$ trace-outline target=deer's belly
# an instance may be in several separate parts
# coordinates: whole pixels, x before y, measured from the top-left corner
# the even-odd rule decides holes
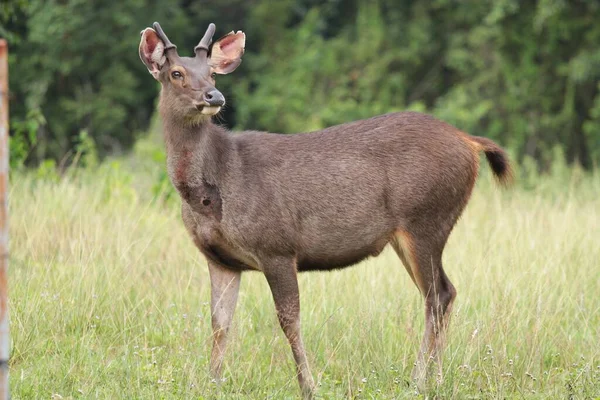
[[[381,238],[370,243],[357,243],[353,245],[349,243],[340,243],[327,247],[311,248],[305,249],[304,253],[299,255],[298,260],[298,270],[302,271],[339,269],[354,265],[369,257],[374,257],[380,254],[381,252],[389,242],[390,238],[386,236],[382,236]]]

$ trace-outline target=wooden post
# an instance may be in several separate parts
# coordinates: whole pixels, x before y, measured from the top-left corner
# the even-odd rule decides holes
[[[9,175],[8,126],[8,52],[6,40],[0,38],[0,400],[9,400],[9,394],[8,378],[9,372],[9,330],[7,280],[8,258],[8,173]]]

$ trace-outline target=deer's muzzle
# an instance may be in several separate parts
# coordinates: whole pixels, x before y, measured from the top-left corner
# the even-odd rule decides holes
[[[209,106],[214,107],[222,107],[225,103],[225,99],[221,92],[219,92],[216,88],[205,93],[204,98],[204,100]]]

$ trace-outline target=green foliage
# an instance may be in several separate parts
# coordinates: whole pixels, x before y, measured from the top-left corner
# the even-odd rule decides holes
[[[331,35],[324,35],[329,18],[317,5],[290,31],[284,18],[279,21],[281,34],[263,43],[259,50],[246,56],[248,78],[235,88],[238,126],[287,132],[322,128],[337,123],[403,109],[417,109],[430,112],[470,133],[491,137],[516,150],[519,159],[532,156],[544,170],[550,165],[555,145],[563,146],[568,161],[577,161],[588,168],[599,161],[600,137],[600,96],[598,88],[600,52],[598,47],[600,6],[594,2],[571,3],[559,1],[520,2],[512,0],[492,2],[439,0],[435,2],[358,2],[354,7],[356,13]],[[251,18],[262,17],[254,13]]]
[[[35,152],[27,154],[33,161],[51,157],[61,160],[70,153],[75,154],[80,143],[79,133],[84,131],[97,143],[99,154],[118,152],[132,144],[134,139],[132,132],[145,127],[152,111],[156,88],[145,73],[137,54],[139,31],[157,15],[168,16],[176,26],[181,11],[171,9],[167,4],[140,0],[136,1],[98,3],[79,0],[57,1],[33,0],[29,2],[12,3],[12,7],[5,6],[5,29],[10,35],[9,73],[11,94],[12,133],[19,143],[23,142],[20,124],[31,123],[31,113],[42,114],[42,119],[34,119],[38,132]]]
[[[17,118],[11,122],[12,134],[9,138],[10,164],[11,169],[20,169],[36,144],[38,130],[45,124],[45,120],[39,109],[34,109],[27,112],[25,118],[21,120]]]
[[[284,133],[307,131],[378,114],[408,109],[430,112],[472,134],[488,136],[511,148],[519,161],[531,156],[539,169],[547,170],[552,162],[555,145],[561,146],[569,163],[577,162],[588,168],[600,162],[600,29],[600,2],[590,1],[539,0],[531,3],[512,0],[485,2],[476,0],[396,1],[317,0],[186,2],[153,2],[149,0],[93,2],[80,0],[46,1],[9,0],[0,6],[0,35],[7,36],[11,44],[12,132],[17,166],[26,157],[31,163],[49,157],[62,161],[77,152],[79,132],[86,131],[96,144],[99,157],[128,149],[136,139],[134,133],[145,130],[151,117],[158,85],[148,76],[137,55],[138,31],[159,19],[182,54],[190,54],[209,21],[217,22],[218,33],[241,28],[248,34],[247,50],[242,66],[230,77],[219,77],[218,86],[229,100],[224,120],[239,129],[258,129]]]
[[[139,160],[145,160],[143,169],[150,177],[151,186],[149,190],[154,197],[155,201],[165,204],[172,204],[179,201],[176,191],[170,181],[166,168],[167,161],[164,146],[160,141],[154,140],[153,136],[147,136],[138,140],[135,145],[132,160],[138,160],[136,163],[139,169]]]
[[[102,200],[107,203],[113,202],[115,198],[130,204],[137,201],[138,195],[132,184],[133,179],[133,175],[123,168],[121,162],[117,160],[113,160],[104,164],[103,164],[97,174],[93,172],[90,173],[94,176],[103,175],[104,179],[101,186]]]
[[[57,182],[61,179],[57,169],[56,162],[52,159],[43,160],[36,169],[35,178],[41,181]]]
[[[87,130],[82,130],[79,135],[78,141],[75,147],[76,154],[74,164],[76,165],[78,164],[87,167],[95,168],[98,164],[98,157],[96,144],[91,136],[90,138]]]
[[[325,40],[319,33],[323,25],[321,10],[315,7],[308,12],[300,25],[294,30],[288,30],[270,46],[256,53],[246,55],[250,73],[249,83],[234,87],[238,113],[236,117],[240,126],[252,126],[260,129],[283,132],[294,132],[318,129],[335,124],[401,109],[405,106],[401,94],[405,85],[405,79],[398,71],[388,74],[391,65],[401,59],[403,55],[386,52],[391,45],[387,38],[379,7],[363,6],[359,11],[356,24],[343,30],[337,37]]]

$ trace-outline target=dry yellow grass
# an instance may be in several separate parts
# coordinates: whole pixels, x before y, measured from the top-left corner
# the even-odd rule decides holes
[[[104,164],[96,171],[83,171],[60,180],[36,177],[34,172],[13,174],[10,195],[11,228],[10,297],[13,342],[11,366],[12,398],[215,398],[232,399],[296,398],[298,393],[291,353],[275,319],[273,303],[264,278],[251,272],[244,276],[226,363],[227,382],[218,389],[207,376],[210,337],[209,284],[206,264],[184,232],[176,199],[165,202],[153,200],[149,183],[163,166],[135,167]],[[451,237],[444,256],[445,269],[458,291],[445,359],[445,382],[434,393],[443,398],[592,398],[600,396],[600,178],[582,175],[579,171],[561,170],[552,177],[530,179],[507,192],[496,189],[484,172],[469,207]],[[394,253],[388,249],[380,257],[342,271],[301,275],[302,321],[306,345],[322,398],[418,398],[407,383],[423,328],[422,300]]]

